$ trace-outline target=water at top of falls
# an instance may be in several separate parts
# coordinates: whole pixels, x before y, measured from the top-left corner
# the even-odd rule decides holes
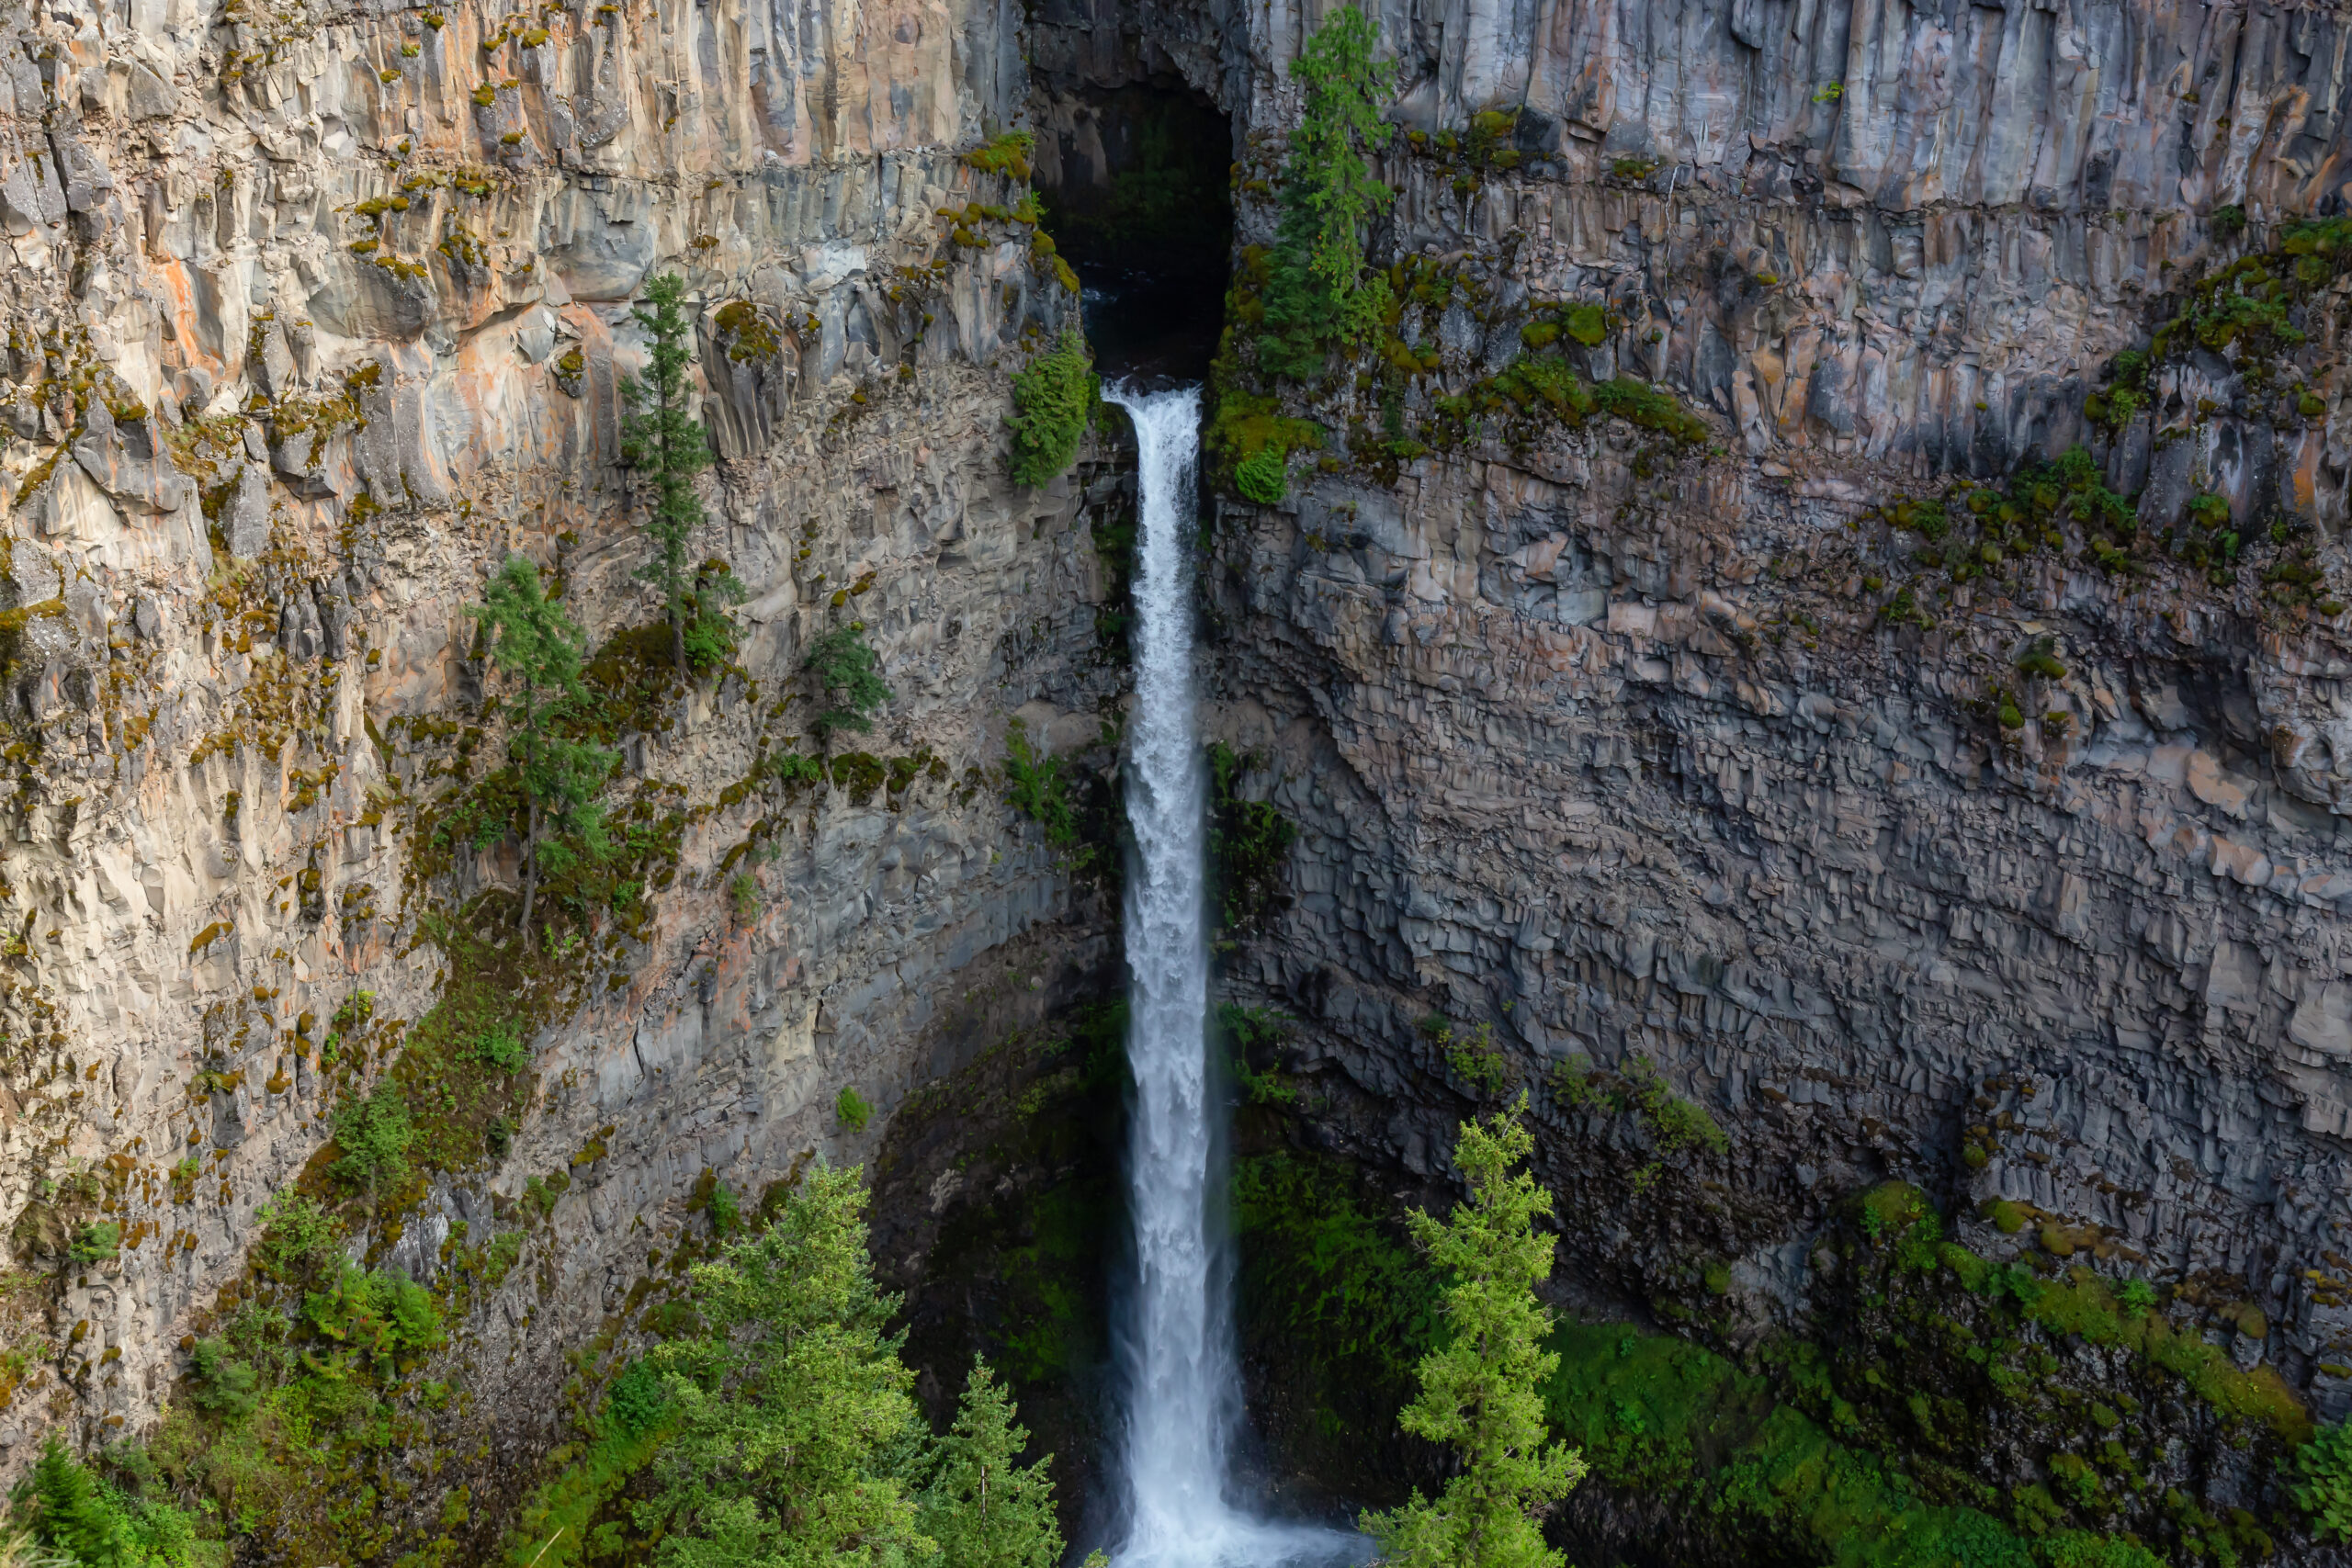
[[[1140,524],[1135,580],[1136,694],[1126,799],[1136,851],[1126,891],[1125,939],[1130,978],[1129,1055],[1136,1085],[1129,1171],[1137,1272],[1126,1333],[1125,1465],[1130,1529],[1117,1568],[1272,1568],[1276,1564],[1356,1561],[1363,1553],[1362,1538],[1256,1520],[1226,1500],[1229,1440],[1241,1415],[1227,1278],[1210,1204],[1224,1178],[1205,1038],[1208,967],[1204,919],[1205,779],[1194,718],[1190,556],[1200,408],[1197,386],[1146,394],[1116,386],[1104,394],[1129,412],[1137,436]]]

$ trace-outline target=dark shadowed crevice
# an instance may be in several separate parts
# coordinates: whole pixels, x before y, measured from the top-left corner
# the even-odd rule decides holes
[[[1230,251],[1232,136],[1229,120],[1204,96],[1170,80],[1052,95],[1041,107],[1036,179],[1050,231],[1082,279],[1088,333],[1106,378],[1204,379],[1218,337]]]

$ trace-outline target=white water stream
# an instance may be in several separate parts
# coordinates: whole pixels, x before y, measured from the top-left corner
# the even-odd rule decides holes
[[[1229,1443],[1241,1414],[1226,1269],[1209,1203],[1224,1175],[1211,1164],[1221,1154],[1206,1055],[1207,954],[1204,935],[1205,780],[1194,717],[1190,558],[1200,405],[1197,387],[1147,394],[1112,387],[1104,395],[1129,412],[1137,435],[1140,525],[1135,581],[1136,700],[1125,802],[1137,850],[1125,893],[1125,951],[1130,975],[1128,1050],[1136,1086],[1129,1175],[1138,1276],[1125,1326],[1127,1382],[1124,1462],[1130,1503],[1128,1539],[1116,1555],[1117,1568],[1272,1568],[1277,1564],[1351,1561],[1362,1554],[1361,1538],[1260,1522],[1226,1499]]]

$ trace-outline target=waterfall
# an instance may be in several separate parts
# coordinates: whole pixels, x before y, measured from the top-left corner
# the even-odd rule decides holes
[[[1200,406],[1196,386],[1148,394],[1116,386],[1104,394],[1129,412],[1137,438],[1140,524],[1135,580],[1136,691],[1126,804],[1136,848],[1125,900],[1125,942],[1130,978],[1128,1050],[1136,1087],[1128,1170],[1137,1272],[1125,1329],[1126,1402],[1124,1459],[1130,1529],[1117,1568],[1266,1568],[1278,1563],[1345,1560],[1361,1554],[1359,1538],[1257,1522],[1226,1500],[1229,1438],[1238,1421],[1240,1399],[1227,1287],[1210,1206],[1223,1176],[1206,1051],[1207,954],[1204,931],[1205,782],[1194,717],[1190,554]]]

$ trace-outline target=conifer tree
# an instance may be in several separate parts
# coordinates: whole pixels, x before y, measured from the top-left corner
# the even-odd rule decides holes
[[[1266,333],[1259,342],[1260,365],[1271,373],[1306,378],[1320,373],[1329,341],[1357,341],[1380,321],[1389,299],[1385,276],[1365,276],[1364,226],[1395,195],[1374,177],[1360,148],[1375,148],[1385,141],[1388,129],[1378,117],[1393,84],[1394,62],[1374,60],[1377,28],[1361,10],[1350,4],[1329,14],[1290,68],[1306,93],[1301,123],[1292,131],[1281,191],[1282,209],[1264,299]]]
[[[640,1523],[663,1529],[658,1562],[672,1568],[729,1568],[751,1564],[824,1564],[828,1568],[888,1568],[933,1555],[932,1543],[918,1529],[915,1503],[890,1461],[920,1427],[910,1373],[898,1359],[899,1339],[885,1328],[897,1302],[878,1290],[868,1260],[862,1173],[820,1166],[808,1173],[772,1226],[729,1241],[718,1259],[694,1269],[701,1336],[660,1345],[650,1355],[673,1401],[675,1432],[654,1462],[659,1494],[639,1510]]]
[[[839,729],[871,731],[871,715],[894,697],[895,694],[878,674],[879,655],[865,638],[865,623],[855,622],[829,631],[812,641],[804,659],[804,666],[817,681],[819,710],[810,726],[821,744]]]
[[[942,1568],[1056,1568],[1065,1546],[1055,1514],[1050,1454],[1024,1467],[1015,1462],[1029,1438],[1006,1386],[995,1382],[984,1359],[976,1358],[954,1425],[935,1447],[932,1480],[921,1497],[920,1529],[942,1548]]]
[[[31,1512],[34,1540],[84,1568],[130,1568],[143,1557],[130,1540],[120,1512],[108,1505],[96,1478],[53,1436],[45,1440],[40,1456],[16,1495],[17,1512]]]
[[[622,433],[622,459],[634,468],[643,488],[644,527],[652,553],[639,575],[662,594],[671,627],[674,664],[682,679],[690,675],[686,640],[691,573],[687,557],[691,536],[705,516],[693,479],[711,460],[706,431],[690,414],[691,322],[683,309],[684,280],[667,274],[648,283],[645,303],[631,313],[649,338],[650,364],[647,376],[625,378],[621,390],[629,411]]]
[[[1512,1172],[1532,1151],[1532,1138],[1519,1121],[1528,1103],[1524,1092],[1511,1108],[1484,1122],[1464,1122],[1454,1157],[1470,1191],[1442,1224],[1419,1212],[1408,1217],[1412,1234],[1437,1267],[1453,1276],[1442,1303],[1452,1337],[1418,1367],[1419,1394],[1399,1418],[1406,1431],[1456,1450],[1463,1467],[1434,1502],[1416,1491],[1406,1505],[1384,1514],[1365,1513],[1359,1523],[1380,1545],[1380,1561],[1405,1568],[1559,1568],[1563,1556],[1544,1544],[1539,1517],[1582,1478],[1587,1468],[1579,1453],[1550,1440],[1540,1388],[1558,1368],[1558,1355],[1540,1348],[1553,1320],[1532,1288],[1550,1274],[1555,1237],[1536,1233],[1534,1221],[1552,1213],[1552,1196],[1525,1171]]]
[[[582,677],[584,636],[560,604],[547,595],[534,563],[520,555],[510,557],[487,586],[484,604],[468,608],[492,638],[492,658],[516,685],[504,708],[514,728],[509,745],[527,811],[523,857],[524,894],[521,920],[526,944],[530,942],[535,899],[543,868],[559,874],[577,860],[572,840],[589,853],[602,855],[607,848],[602,811],[594,798],[612,768],[614,754],[602,747],[564,738],[555,731],[557,721],[588,699]]]

